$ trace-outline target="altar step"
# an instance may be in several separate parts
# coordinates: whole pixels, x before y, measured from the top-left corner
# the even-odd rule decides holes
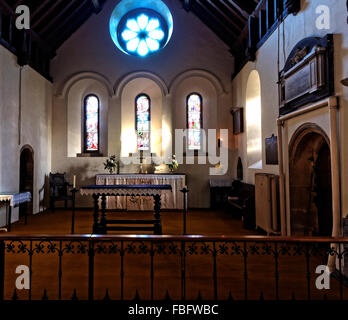
[[[106,223],[106,231],[155,231],[155,224],[159,222],[160,221],[154,220],[139,220],[134,219],[130,220],[107,220]],[[141,226],[135,226],[137,225],[143,225]],[[125,226],[127,225],[132,225],[130,226]],[[149,226],[144,226],[147,225]]]
[[[152,227],[148,226],[109,226],[105,228],[107,229],[105,230],[110,231],[154,231],[155,229],[155,227],[153,225]]]
[[[132,219],[134,220],[107,220],[106,224],[154,224],[159,221],[155,220],[136,220]]]

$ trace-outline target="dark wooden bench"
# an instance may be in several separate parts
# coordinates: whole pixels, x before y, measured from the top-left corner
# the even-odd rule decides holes
[[[247,184],[237,180],[232,183],[232,187],[228,196],[226,209],[234,215],[242,217],[243,223],[244,228],[249,229],[255,229],[255,185]]]

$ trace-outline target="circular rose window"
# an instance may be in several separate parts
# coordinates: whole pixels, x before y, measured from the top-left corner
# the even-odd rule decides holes
[[[137,1],[123,0],[114,10],[110,20],[110,33],[113,40],[117,47],[122,51],[127,54],[141,57],[145,57],[164,48],[170,39],[173,29],[173,22],[171,14],[166,5],[161,1],[141,1],[141,7],[137,7],[133,4]]]

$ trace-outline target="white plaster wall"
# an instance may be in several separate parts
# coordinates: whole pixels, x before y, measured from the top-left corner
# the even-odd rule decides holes
[[[34,213],[39,213],[39,190],[45,185],[45,177],[50,172],[51,164],[51,118],[52,96],[52,84],[45,79],[35,71],[29,67],[22,68],[22,82],[21,97],[22,103],[20,129],[18,120],[19,110],[20,80],[20,68],[17,64],[17,59],[14,55],[4,48],[0,46],[0,140],[1,144],[0,157],[0,188],[1,192],[6,192],[10,191],[15,192],[19,192],[19,172],[20,150],[25,145],[30,145],[34,151],[34,182],[33,209]],[[0,211],[0,225],[5,225],[5,212],[3,208]],[[12,221],[18,220],[18,210],[15,210]]]
[[[291,15],[287,17],[284,23],[271,36],[257,52],[257,61],[248,63],[232,82],[233,90],[233,106],[245,106],[245,100],[246,82],[251,71],[255,69],[259,72],[261,80],[262,111],[263,160],[265,164],[265,139],[273,134],[277,135],[277,129],[276,120],[279,114],[277,80],[278,82],[278,38],[279,40],[279,71],[284,67],[284,62],[297,42],[306,37],[315,36],[323,36],[329,33],[334,33],[335,90],[340,99],[340,128],[339,133],[340,137],[341,165],[341,182],[342,216],[346,216],[348,212],[348,168],[346,164],[348,159],[348,148],[345,142],[348,138],[348,128],[345,124],[348,120],[348,88],[342,86],[340,81],[348,76],[348,50],[347,11],[345,1],[337,0],[302,0],[302,11],[295,16]],[[236,164],[238,155],[242,157],[245,174],[245,182],[254,183],[254,172],[279,173],[278,166],[270,166],[264,165],[262,170],[253,170],[247,169],[246,160],[246,137],[245,133],[236,138],[236,147],[233,160]],[[330,10],[330,30],[319,30],[316,26],[316,10],[319,5],[327,5]],[[318,121],[324,130],[328,130],[328,120],[326,116],[315,113],[310,116],[304,116],[299,119],[299,123],[305,121]],[[291,139],[291,133],[295,130],[295,126],[289,132],[288,139]]]
[[[165,48],[152,56],[145,58],[127,56],[116,48],[109,34],[109,18],[114,7],[119,1],[107,1],[104,8],[98,15],[94,15],[62,45],[51,65],[54,82],[54,96],[52,171],[66,172],[71,180],[73,174],[78,175],[79,184],[93,183],[95,174],[104,172],[103,162],[106,158],[70,158],[80,147],[79,132],[70,132],[74,142],[68,137],[69,117],[66,110],[70,110],[70,104],[77,104],[80,100],[68,100],[67,93],[73,83],[82,79],[93,79],[103,85],[109,95],[108,128],[107,137],[108,149],[104,156],[121,153],[121,135],[127,129],[134,128],[134,98],[138,93],[149,91],[152,102],[152,129],[163,128],[165,133],[161,136],[154,136],[153,142],[158,140],[158,144],[153,145],[155,153],[169,153],[168,132],[172,133],[177,124],[179,129],[185,127],[186,111],[186,96],[188,92],[182,94],[185,99],[184,103],[177,101],[176,91],[180,89],[181,82],[197,91],[206,91],[207,116],[204,116],[205,125],[210,128],[217,128],[219,123],[223,123],[223,128],[231,128],[232,118],[229,112],[231,105],[231,75],[234,69],[234,60],[225,44],[205,25],[192,13],[184,10],[179,0],[164,0],[172,12],[174,23],[173,37]],[[188,173],[188,181],[194,195],[189,203],[191,207],[209,207],[208,164],[189,169],[183,166],[178,171]],[[91,201],[78,197],[77,206],[91,206]],[[126,172],[134,169],[125,167],[120,170]],[[203,74],[203,79],[197,79],[197,73]],[[72,117],[74,123],[78,120]]]

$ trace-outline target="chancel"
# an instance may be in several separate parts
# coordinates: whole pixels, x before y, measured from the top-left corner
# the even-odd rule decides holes
[[[138,301],[147,300],[321,300],[346,299],[348,295],[348,129],[348,61],[347,4],[341,0],[60,0],[0,0],[0,300],[137,300],[132,313],[159,316],[165,309],[146,308]],[[16,285],[18,265],[30,269],[30,289],[19,289]],[[18,6],[31,14],[29,28],[17,28]],[[317,285],[320,276],[330,282],[329,290]]]

